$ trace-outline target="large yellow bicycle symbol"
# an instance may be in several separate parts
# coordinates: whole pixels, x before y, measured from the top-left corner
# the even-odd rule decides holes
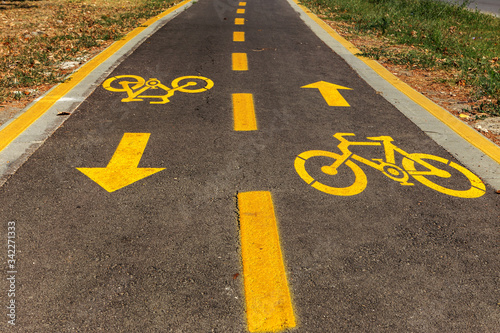
[[[358,195],[367,187],[367,179],[366,175],[356,162],[361,162],[380,171],[389,178],[403,185],[410,186],[415,185],[410,181],[410,176],[415,180],[439,192],[456,197],[467,198],[479,198],[485,193],[485,185],[478,177],[468,170],[452,161],[433,155],[418,153],[409,154],[396,146],[392,143],[393,139],[389,136],[367,137],[371,142],[359,142],[349,141],[344,137],[356,135],[352,133],[335,133],[334,137],[340,141],[337,147],[341,150],[341,155],[328,151],[312,150],[301,153],[295,159],[295,169],[303,180],[317,190],[333,195],[344,196]],[[385,159],[367,159],[353,153],[349,150],[349,146],[383,146],[385,154]],[[354,176],[343,173],[344,183],[340,185],[327,184],[330,176],[339,175],[339,168],[344,165],[353,172]],[[452,189],[453,185],[448,183],[444,185],[439,181],[452,177],[451,171],[454,176],[460,176],[465,183],[461,189]],[[402,168],[395,164],[395,151],[402,155]],[[322,166],[315,169],[313,159]],[[352,179],[346,184],[344,179]],[[319,182],[316,178],[322,178]],[[451,172],[443,170],[445,168]]]
[[[200,93],[208,90],[212,88],[214,84],[213,81],[207,78],[199,76],[187,76],[179,77],[173,80],[170,88],[161,83],[157,78],[151,78],[147,81],[140,76],[130,75],[120,75],[108,79],[103,83],[103,87],[107,90],[115,92],[126,92],[128,96],[120,101],[127,102],[142,101],[146,98],[151,99],[158,99],[161,101],[153,101],[149,104],[165,104],[171,101],[168,99],[173,96],[176,91],[187,93]],[[163,95],[140,95],[149,90],[160,90],[160,89],[167,93]]]

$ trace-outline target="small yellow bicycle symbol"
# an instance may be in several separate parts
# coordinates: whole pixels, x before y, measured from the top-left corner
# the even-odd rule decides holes
[[[142,101],[146,98],[151,99],[160,99],[160,101],[153,101],[149,104],[165,104],[171,101],[168,99],[173,96],[176,91],[187,93],[200,93],[208,90],[212,88],[214,84],[213,81],[207,78],[199,76],[187,76],[179,77],[173,80],[170,88],[161,83],[157,78],[151,78],[147,81],[140,76],[130,75],[120,75],[108,79],[103,83],[103,87],[107,90],[115,92],[126,92],[128,96],[120,101],[125,102]],[[161,89],[167,93],[163,95],[140,95],[149,90],[158,90]],[[116,85],[113,88],[112,84]]]
[[[464,198],[477,198],[482,196],[486,189],[484,183],[474,174],[460,165],[446,159],[433,155],[418,153],[409,154],[396,146],[392,143],[393,139],[389,136],[366,137],[373,142],[357,142],[349,141],[344,137],[356,135],[353,133],[335,133],[334,137],[341,141],[338,145],[342,155],[327,151],[317,150],[306,151],[296,157],[294,165],[297,172],[303,180],[317,190],[333,195],[344,196],[352,196],[361,193],[367,186],[367,176],[355,162],[361,162],[381,172],[389,178],[403,185],[410,186],[415,185],[409,181],[411,177],[422,184],[442,193],[452,196]],[[348,146],[383,146],[385,154],[385,159],[366,159],[351,152]],[[462,189],[454,189],[448,188],[451,184],[436,184],[443,179],[452,177],[451,173],[441,168],[446,168],[456,176],[460,176],[466,183]],[[339,174],[339,168],[344,165],[354,173],[354,176],[343,173],[341,185],[324,184],[313,177],[311,173],[317,178],[326,183],[330,180],[331,176]],[[402,155],[402,168],[395,164],[395,151]],[[321,167],[315,170],[313,160],[317,160]],[[306,171],[306,165],[310,171]],[[346,179],[350,179],[346,185]]]

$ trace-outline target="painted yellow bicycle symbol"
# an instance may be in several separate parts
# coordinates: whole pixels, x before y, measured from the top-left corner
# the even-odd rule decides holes
[[[103,84],[103,86],[106,90],[116,92],[123,92],[127,93],[127,97],[120,100],[123,102],[143,101],[145,98],[150,99],[159,99],[159,101],[153,101],[149,104],[165,104],[171,101],[168,99],[173,96],[176,91],[187,93],[200,93],[211,89],[214,85],[213,81],[207,78],[200,76],[187,76],[179,77],[173,80],[170,88],[161,83],[159,79],[153,78],[146,80],[139,76],[131,75],[121,75],[107,79]],[[141,95],[149,90],[158,91],[164,90],[162,91],[167,93],[163,95],[159,94]]]
[[[485,193],[485,185],[478,177],[465,168],[447,159],[432,155],[419,153],[407,153],[392,143],[393,139],[389,136],[369,137],[366,138],[373,141],[359,142],[349,141],[344,137],[356,135],[353,133],[335,133],[334,137],[340,141],[338,147],[342,154],[337,154],[329,151],[315,150],[306,151],[297,156],[294,163],[296,171],[305,182],[320,191],[337,196],[350,196],[360,194],[367,187],[367,179],[366,175],[356,162],[361,162],[381,172],[389,178],[403,185],[410,186],[414,185],[410,180],[410,176],[415,180],[439,192],[456,197],[467,198],[479,198]],[[383,146],[385,154],[385,159],[367,159],[352,153],[349,148],[351,146]],[[451,177],[453,172],[453,177],[460,177],[464,183],[462,188],[456,189],[448,188],[458,186],[442,180]],[[402,155],[402,167],[395,164],[395,152]],[[333,185],[329,182],[334,175],[339,175],[340,183]],[[349,169],[343,169],[341,176],[339,168],[344,165]],[[347,170],[353,171],[354,175]]]

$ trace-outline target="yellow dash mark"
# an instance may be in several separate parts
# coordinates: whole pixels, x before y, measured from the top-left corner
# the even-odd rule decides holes
[[[235,21],[235,25],[244,25],[245,21],[245,19],[243,18],[236,18]]]
[[[280,247],[279,235],[272,200],[271,193],[266,191],[246,192],[238,194],[238,204],[240,219],[240,227],[242,254],[244,286],[246,303],[247,325],[250,332],[275,332],[295,327],[296,323],[286,276],[284,263]]]
[[[248,70],[248,66],[247,55],[246,53],[233,53],[232,56],[232,67],[233,71],[246,71]]]
[[[239,2],[239,6],[246,6],[247,3],[245,2]]]
[[[234,31],[233,34],[233,41],[236,42],[244,42],[245,40],[245,32],[238,31]]]
[[[257,123],[255,113],[253,98],[253,94],[244,93],[232,94],[233,109],[234,121],[234,131],[253,131],[257,130]]]
[[[245,9],[237,9],[237,14],[245,14]]]

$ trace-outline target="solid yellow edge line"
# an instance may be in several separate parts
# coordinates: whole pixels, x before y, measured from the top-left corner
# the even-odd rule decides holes
[[[62,97],[72,89],[108,58],[116,52],[127,43],[143,31],[148,26],[152,24],[179,8],[194,0],[186,0],[182,2],[143,23],[143,25],[135,29],[129,33],[122,39],[115,42],[98,55],[82,66],[74,73],[70,77],[67,81],[59,84],[49,91],[45,96],[8,125],[0,132],[0,152],[4,149],[17,137],[40,117]]]
[[[248,93],[238,93],[236,94],[232,94],[234,124],[234,131],[254,131],[258,129],[257,124],[254,105],[253,99],[253,95]]]
[[[442,122],[471,144],[483,152],[495,161],[500,164],[500,147],[489,140],[467,125],[462,122],[447,111],[424,96],[399,79],[391,73],[377,61],[364,57],[356,56],[387,81]],[[309,9],[299,4],[297,0],[293,0],[306,14],[323,28],[327,33],[341,44],[354,55],[361,53],[354,45],[342,37],[327,24],[310,11]]]
[[[271,193],[266,191],[238,193],[238,205],[240,221],[240,229],[245,297],[246,303],[247,324],[249,332],[275,332],[295,327],[296,323],[280,245],[278,228],[272,201]]]

